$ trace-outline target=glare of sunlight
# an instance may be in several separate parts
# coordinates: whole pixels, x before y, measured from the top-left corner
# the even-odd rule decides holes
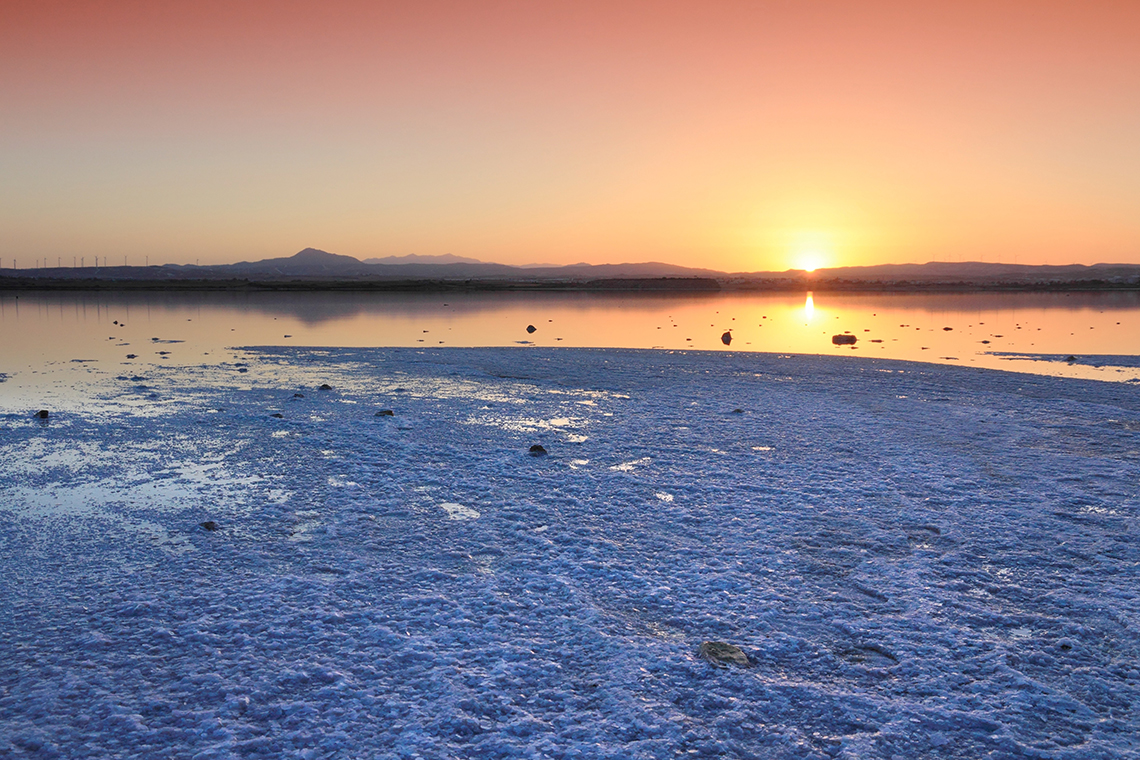
[[[813,272],[822,265],[823,258],[821,254],[815,251],[807,251],[797,255],[796,268],[809,272]]]
[[[814,315],[814,303],[813,292],[809,292],[806,294],[806,298],[804,306],[804,310],[805,320],[809,322],[811,321]]]
[[[793,237],[791,248],[791,257],[794,268],[806,271],[810,273],[819,268],[827,266],[833,258],[834,242],[831,236],[823,233],[815,232],[800,232]]]

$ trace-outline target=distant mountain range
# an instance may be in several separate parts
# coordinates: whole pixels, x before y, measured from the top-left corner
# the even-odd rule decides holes
[[[308,247],[292,256],[222,265],[182,265],[25,269],[0,269],[0,287],[82,287],[81,282],[94,287],[140,287],[200,283],[210,288],[209,283],[266,287],[368,286],[382,289],[396,287],[430,289],[433,282],[453,289],[465,283],[471,287],[513,289],[534,288],[641,289],[738,290],[761,289],[909,289],[1046,288],[1075,286],[1120,289],[1140,289],[1140,264],[1112,264],[1043,266],[963,262],[931,262],[923,264],[894,264],[801,271],[731,273],[653,262],[594,265],[589,264],[512,266],[452,255],[432,256],[410,255],[361,260]]]
[[[484,263],[477,259],[466,257],[456,256],[452,254],[434,255],[422,255],[410,254],[402,256],[391,256],[380,258],[372,258],[364,259],[362,263],[377,265],[426,264],[453,264],[457,263],[470,264],[479,264]],[[311,248],[307,251],[317,250]]]

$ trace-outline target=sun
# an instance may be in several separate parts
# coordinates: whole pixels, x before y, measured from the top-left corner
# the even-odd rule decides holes
[[[788,243],[789,258],[792,268],[809,272],[829,266],[833,259],[835,247],[832,235],[816,230],[802,231],[792,235]]]
[[[795,268],[803,270],[807,272],[812,272],[821,267],[823,261],[823,257],[820,253],[812,251],[802,253],[797,256]]]
[[[810,248],[797,252],[794,257],[794,268],[808,272],[812,272],[819,268],[825,266],[828,258],[824,252],[818,249]]]

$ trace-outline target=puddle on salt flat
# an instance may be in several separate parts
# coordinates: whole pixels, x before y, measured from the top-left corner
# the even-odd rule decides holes
[[[539,419],[524,417],[515,417],[492,414],[484,414],[479,416],[471,416],[461,422],[464,424],[489,426],[510,432],[531,433],[542,431],[561,432],[572,442],[582,442],[588,438],[575,433],[566,432],[567,428],[584,426],[588,422],[580,418],[559,417],[550,419]]]
[[[609,469],[612,471],[631,472],[638,466],[645,464],[651,461],[651,457],[646,457],[626,462],[611,466]]]
[[[463,520],[476,519],[480,517],[480,513],[472,508],[457,503],[445,502],[437,505],[447,513],[449,519],[454,520]]]

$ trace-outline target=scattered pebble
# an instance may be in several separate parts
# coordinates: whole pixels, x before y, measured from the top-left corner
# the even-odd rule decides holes
[[[716,667],[723,668],[734,665],[746,668],[750,667],[751,663],[744,651],[735,645],[719,641],[705,641],[700,646],[699,651],[701,657]]]

